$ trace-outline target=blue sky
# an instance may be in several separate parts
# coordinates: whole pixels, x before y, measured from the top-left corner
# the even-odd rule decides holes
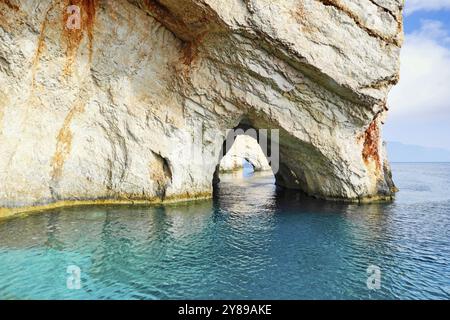
[[[431,147],[438,147],[450,149],[450,0],[406,0],[404,16],[405,40],[401,56],[401,81],[392,91],[389,97],[390,112],[384,128],[384,138],[388,141],[397,141],[407,144],[414,144]]]

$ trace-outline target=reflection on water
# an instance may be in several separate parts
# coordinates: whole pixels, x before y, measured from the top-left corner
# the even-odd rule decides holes
[[[214,200],[155,207],[102,207],[58,210],[0,222],[0,298],[87,299],[175,299],[179,298],[230,299],[248,298],[253,299],[327,299],[362,298],[385,299],[450,298],[450,164],[395,164],[394,169],[396,181],[401,190],[395,203],[365,205],[343,204],[313,200],[295,193],[274,188],[272,176],[264,173],[226,175],[221,177],[221,183]],[[368,265],[377,265],[382,269],[381,290],[369,291],[366,285]],[[69,290],[66,285],[68,265],[78,265],[82,272],[82,290]]]

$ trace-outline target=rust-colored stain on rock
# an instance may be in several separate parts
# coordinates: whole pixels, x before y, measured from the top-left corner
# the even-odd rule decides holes
[[[97,0],[63,0],[65,1],[64,5],[57,1],[52,1],[47,10],[43,21],[41,27],[36,50],[34,58],[32,62],[32,88],[34,88],[37,69],[45,46],[45,41],[47,29],[50,23],[49,18],[50,13],[54,10],[56,5],[60,4],[60,8],[63,10],[62,19],[62,45],[65,46],[65,51],[67,58],[67,62],[63,72],[66,74],[70,74],[72,66],[75,60],[80,44],[87,32],[89,42],[88,45],[90,62],[92,59],[93,50],[94,28],[96,12]],[[80,29],[69,29],[67,26],[68,21],[71,14],[68,10],[68,7],[76,4],[80,9],[81,20],[80,23]]]
[[[154,14],[156,19],[162,21],[178,25],[181,24],[179,20],[162,4],[157,0],[144,0],[144,2],[147,8]]]
[[[11,20],[18,18],[16,12],[19,11],[19,7],[15,4],[13,3],[9,0],[0,0],[0,26],[5,29],[9,30],[12,26]]]
[[[97,0],[69,0],[66,4],[66,9],[70,6],[76,6],[80,7],[81,23],[80,29],[69,29],[67,26],[71,13],[65,10],[63,16],[63,41],[66,45],[66,49],[67,63],[65,69],[65,74],[70,73],[72,64],[75,60],[79,47],[86,33],[87,33],[88,39],[89,59],[92,60],[93,49],[94,29],[97,3]]]
[[[366,131],[364,135],[364,146],[362,154],[364,161],[366,164],[371,160],[375,162],[377,170],[381,170],[381,166],[380,153],[379,146],[380,132],[378,124],[375,119],[370,125]]]
[[[183,43],[181,60],[184,65],[189,66],[196,60],[199,54],[199,48],[206,34],[202,34],[189,41],[187,41]]]
[[[182,53],[182,62],[186,65],[191,65],[191,64],[195,58],[197,49],[195,44],[193,43],[195,42],[186,42],[183,44]]]
[[[15,11],[18,11],[19,10],[19,6],[13,3],[9,0],[0,0],[0,3],[3,3],[11,9]]]
[[[145,0],[144,3],[146,7],[155,19],[164,26],[168,29],[175,33],[179,37],[185,41],[193,38],[193,34],[189,31],[189,27],[185,24],[183,20],[176,16],[165,6],[156,0]]]
[[[41,55],[42,55],[45,43],[45,36],[47,28],[49,21],[48,22],[48,17],[50,13],[53,9],[55,4],[51,3],[47,10],[43,21],[41,25],[36,51],[32,62],[32,88],[34,88],[36,75],[37,70]]]
[[[59,179],[62,175],[62,172],[65,160],[70,153],[72,146],[72,141],[73,135],[70,129],[71,122],[75,116],[84,112],[84,104],[80,103],[72,108],[66,117],[57,137],[57,141],[56,150],[54,155],[52,159],[52,180],[55,181]]]

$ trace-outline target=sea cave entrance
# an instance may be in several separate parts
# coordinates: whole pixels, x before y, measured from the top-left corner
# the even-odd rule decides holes
[[[317,148],[310,143],[297,138],[271,121],[253,115],[252,117],[242,119],[234,129],[228,131],[224,139],[213,176],[213,191],[216,196],[222,177],[227,173],[234,172],[235,182],[251,170],[246,162],[253,166],[254,176],[269,173],[272,179],[272,183],[278,191],[285,190],[291,190],[315,197],[319,194],[324,194],[323,189],[329,187],[333,177],[332,165]]]
[[[264,182],[275,186],[275,174],[278,169],[279,154],[278,137],[278,132],[271,132],[274,130],[256,129],[252,126],[242,122],[239,126],[229,131],[223,144],[218,163],[214,175],[213,183],[215,194],[222,179],[229,183],[231,182],[236,183],[242,182],[242,179],[248,179],[253,176],[264,177]]]

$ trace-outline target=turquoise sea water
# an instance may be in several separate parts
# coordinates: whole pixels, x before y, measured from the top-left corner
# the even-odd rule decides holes
[[[58,210],[0,222],[0,299],[367,299],[450,299],[450,164],[393,164],[395,182],[401,190],[395,202],[387,204],[350,205],[310,200],[295,193],[276,190],[271,175],[263,174],[223,175],[216,200],[157,207],[105,207]],[[366,284],[369,265],[376,265],[381,271],[381,289],[369,290]],[[81,269],[80,290],[69,289],[67,285],[67,268],[73,264]]]

